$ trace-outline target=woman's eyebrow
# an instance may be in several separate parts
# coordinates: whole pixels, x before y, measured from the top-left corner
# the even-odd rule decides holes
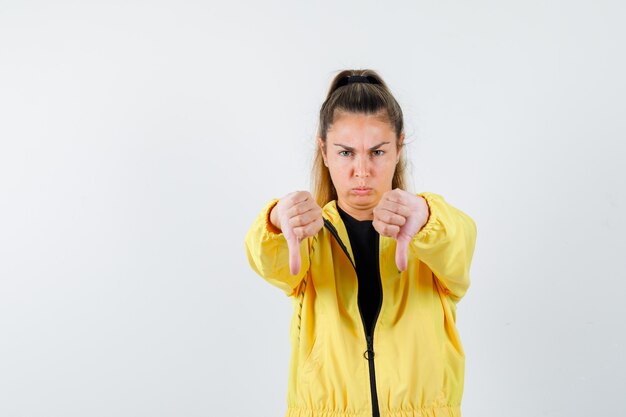
[[[375,150],[382,146],[386,144],[387,144],[391,143],[387,141],[388,142],[382,142],[368,149],[371,150],[369,151]],[[333,143],[333,145],[338,146],[340,146],[350,151],[354,151],[354,148],[349,146],[337,143]]]

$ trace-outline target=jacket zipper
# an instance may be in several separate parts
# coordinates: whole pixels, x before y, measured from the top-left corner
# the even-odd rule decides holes
[[[382,282],[380,274],[380,265],[378,265],[378,281],[381,295],[379,305],[374,320],[370,334],[367,333],[365,322],[361,309],[358,308],[364,330],[367,345],[367,349],[363,356],[368,360],[370,379],[370,383],[373,417],[380,417],[379,406],[378,402],[375,375],[373,340],[374,332],[378,316],[382,307],[382,299],[383,295],[382,288]],[[356,267],[347,249],[341,240],[334,226],[330,221],[324,218],[324,224],[335,238],[350,261],[354,269],[357,276],[357,286],[358,284],[358,274],[356,270]],[[380,253],[378,253],[379,258],[380,260]]]

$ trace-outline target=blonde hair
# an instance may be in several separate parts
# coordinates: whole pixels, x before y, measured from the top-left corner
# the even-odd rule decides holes
[[[362,70],[343,70],[334,77],[326,98],[320,109],[319,122],[317,137],[321,138],[325,150],[327,133],[338,112],[358,113],[372,115],[382,114],[386,116],[396,133],[396,144],[400,157],[392,181],[392,189],[398,188],[406,190],[407,182],[406,176],[407,162],[404,150],[404,143],[400,144],[400,137],[404,130],[403,116],[401,108],[378,73],[373,70],[366,69]],[[312,171],[312,186],[317,204],[321,207],[338,197],[330,175],[329,169],[325,166],[321,148],[316,144],[316,148]],[[343,77],[355,75],[373,77],[379,84],[365,83],[351,83],[344,85],[337,85]]]

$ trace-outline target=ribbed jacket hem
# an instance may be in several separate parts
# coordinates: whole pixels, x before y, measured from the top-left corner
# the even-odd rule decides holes
[[[429,407],[410,409],[396,409],[389,411],[385,411],[381,410],[380,417],[461,417],[461,413],[460,406],[446,406],[444,407]],[[316,409],[291,406],[287,410],[285,417],[372,417],[371,412],[350,412],[322,409]]]

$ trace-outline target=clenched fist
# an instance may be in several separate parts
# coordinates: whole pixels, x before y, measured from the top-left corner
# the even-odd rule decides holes
[[[396,264],[399,270],[404,271],[407,267],[407,257],[409,244],[413,237],[424,225],[427,221],[430,213],[428,205],[423,197],[410,193],[399,188],[396,188],[383,194],[378,204],[373,210],[374,217],[373,222],[373,226],[378,233],[385,236],[392,237],[397,240],[395,258]]]
[[[270,213],[270,220],[274,226],[281,230],[288,244],[290,271],[292,275],[297,275],[300,270],[301,263],[299,243],[303,240],[318,233],[323,226],[322,208],[316,202],[312,195],[307,191],[296,191],[286,195],[280,199],[276,206],[274,206]]]

